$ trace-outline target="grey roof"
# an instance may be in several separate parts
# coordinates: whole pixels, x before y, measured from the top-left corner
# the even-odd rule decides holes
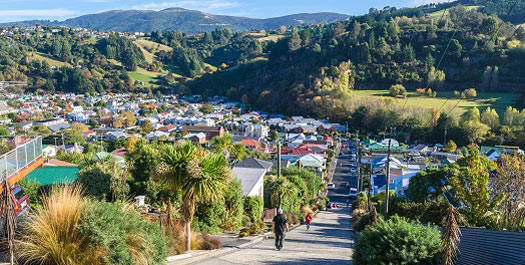
[[[70,124],[66,123],[61,123],[59,124],[49,125],[48,128],[50,130],[53,132],[61,131],[66,129],[70,128]]]
[[[495,231],[483,229],[469,228],[461,228],[461,234],[459,248],[460,253],[456,265],[474,265],[483,264],[512,265],[525,264],[525,233],[521,232]]]
[[[255,158],[248,158],[241,161],[234,165],[234,168],[251,168],[269,170],[272,168],[273,164],[270,162]]]
[[[243,196],[245,196],[249,194],[260,179],[263,178],[267,171],[266,169],[256,168],[245,168],[233,167],[232,172],[236,178],[236,179],[240,181],[242,186],[242,190]]]

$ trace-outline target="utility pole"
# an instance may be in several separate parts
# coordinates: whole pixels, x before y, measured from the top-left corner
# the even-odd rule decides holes
[[[279,140],[278,145],[278,178],[281,182],[282,179],[281,170],[282,165],[281,164],[281,144]],[[282,209],[282,192],[279,192],[279,209]]]
[[[390,187],[389,189],[390,181],[390,170],[391,150],[391,139],[389,139],[388,149],[387,162],[387,170],[386,183],[385,210],[384,215],[386,220],[388,219],[389,203],[389,195]]]

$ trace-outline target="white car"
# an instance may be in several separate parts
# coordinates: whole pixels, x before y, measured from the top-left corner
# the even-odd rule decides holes
[[[355,188],[350,188],[349,195],[348,195],[350,199],[356,199],[357,197],[357,189]]]
[[[335,184],[333,183],[329,183],[327,184],[328,190],[332,190],[335,189]]]

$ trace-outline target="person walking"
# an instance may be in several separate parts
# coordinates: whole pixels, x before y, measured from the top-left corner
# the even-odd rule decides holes
[[[313,220],[313,217],[311,213],[308,213],[306,217],[305,218],[306,229],[307,231],[310,229],[312,218]]]
[[[283,215],[283,211],[282,209],[278,209],[277,211],[277,215],[273,218],[273,232],[275,235],[275,243],[276,249],[280,251],[282,249],[283,245],[283,241],[287,232],[289,231],[289,226],[287,218]]]

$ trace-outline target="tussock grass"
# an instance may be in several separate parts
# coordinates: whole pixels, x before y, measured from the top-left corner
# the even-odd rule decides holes
[[[102,264],[103,251],[89,242],[89,238],[78,232],[77,226],[82,217],[85,213],[85,207],[87,200],[82,196],[81,189],[77,186],[67,186],[60,188],[54,188],[51,192],[49,196],[44,199],[42,207],[37,209],[30,217],[24,228],[20,239],[16,241],[17,255],[22,264],[33,264],[52,265],[56,264],[67,265],[95,265]]]

